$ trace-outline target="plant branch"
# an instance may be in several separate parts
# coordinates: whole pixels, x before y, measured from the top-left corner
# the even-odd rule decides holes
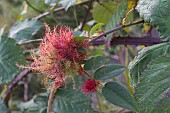
[[[25,0],[25,1],[27,4],[29,6],[36,11],[40,13],[43,13],[43,11],[41,11],[32,6],[28,1],[29,0]]]
[[[48,104],[47,113],[51,113],[53,101],[55,96],[55,90],[53,89],[51,89],[50,96],[48,102]]]
[[[12,90],[17,84],[20,80],[28,74],[29,70],[30,69],[24,69],[21,73],[17,75],[15,79],[9,84],[5,93],[4,101],[7,106],[8,106],[8,102],[10,97],[10,94]]]
[[[50,15],[50,12],[46,12],[42,14],[35,17],[33,18],[36,19],[40,19],[46,16]],[[61,7],[54,9],[53,13],[63,10],[64,10],[64,7]]]
[[[18,45],[21,45],[33,43],[39,43],[43,41],[43,39],[36,39],[34,40],[29,40],[21,43]]]
[[[125,24],[123,27],[122,25],[114,28],[110,30],[103,33],[97,37],[92,39],[92,40],[88,42],[91,43],[98,39],[111,33],[119,30],[126,27],[132,26],[138,24],[144,23],[144,20],[139,20],[141,21],[137,21],[132,23]]]
[[[143,45],[150,46],[156,44],[167,42],[170,42],[168,41],[161,41],[159,37],[157,38],[142,37],[116,37],[112,38],[112,39],[110,43],[112,45]],[[101,45],[106,44],[106,41],[104,39],[101,39],[97,40],[91,43],[94,45]]]
[[[93,0],[91,0],[88,8],[85,15],[83,20],[82,23],[80,30],[81,31],[82,31],[85,24],[88,16],[92,7]]]

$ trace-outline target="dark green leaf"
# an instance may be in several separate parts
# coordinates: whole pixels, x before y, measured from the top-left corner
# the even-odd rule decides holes
[[[136,8],[138,11],[140,15],[140,16],[144,18],[145,22],[147,22],[156,27],[159,32],[160,32],[161,40],[165,40],[165,41],[169,39],[170,39],[170,14],[169,16],[170,10],[170,0],[139,0]]]
[[[86,62],[84,66],[84,69],[87,70],[95,70],[105,64],[108,63],[109,59],[105,57],[101,56],[98,56],[94,57],[89,58],[91,59],[86,60]]]
[[[145,48],[139,54],[129,65],[129,70],[132,83],[132,84],[135,88],[135,96],[137,101],[140,106],[141,113],[165,113],[170,111],[170,108],[167,106],[170,106],[170,100],[168,96],[170,92],[169,93],[170,83],[170,43],[163,43],[165,44],[161,44]],[[161,108],[163,110],[160,112]]]
[[[113,82],[109,82],[107,83],[106,83],[102,90],[102,93],[106,99],[107,100],[112,103],[118,106],[128,109],[135,111],[138,111],[137,105],[134,99],[128,91],[128,90],[124,88],[124,87],[117,83]]]
[[[116,4],[112,1],[113,2],[109,1],[111,2],[106,2],[98,4],[93,8],[93,17],[95,21],[99,23],[103,23],[107,24],[110,20],[113,14],[114,10],[116,6]]]
[[[32,19],[27,19],[23,20],[14,24],[11,28],[9,32],[8,37],[13,38],[19,43],[21,43],[28,40],[32,38],[32,36],[36,34],[38,30],[42,27],[42,23],[38,20]]]
[[[26,60],[24,58],[22,52],[20,48],[16,43],[15,40],[11,39],[7,37],[3,37],[1,38],[0,39],[0,84],[2,84],[10,82],[15,76],[17,74],[21,71],[16,65],[16,63],[24,63],[22,62]]]
[[[0,99],[0,109],[1,113],[8,113],[10,111],[8,109],[5,105],[2,99]]]
[[[94,74],[94,78],[98,80],[100,80],[109,79],[118,75],[124,72],[126,68],[125,66],[117,64],[113,64],[111,65],[105,65],[96,70]]]

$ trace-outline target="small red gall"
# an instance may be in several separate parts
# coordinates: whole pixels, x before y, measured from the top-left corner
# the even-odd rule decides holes
[[[82,90],[83,93],[87,93],[96,92],[97,90],[97,89],[99,82],[98,80],[90,79],[89,79],[85,81],[83,85]]]

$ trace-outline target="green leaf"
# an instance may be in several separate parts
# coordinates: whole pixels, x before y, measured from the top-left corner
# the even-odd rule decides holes
[[[19,43],[19,44],[32,38],[32,36],[36,34],[38,30],[42,27],[42,23],[38,20],[32,19],[26,19],[24,20],[23,20],[14,24],[11,28],[8,34],[8,37],[13,38]]]
[[[165,44],[161,44],[145,48],[139,54],[129,65],[129,72],[132,82],[132,84],[135,88],[135,92],[134,96],[135,96],[137,101],[140,106],[141,113],[160,113],[161,108],[164,112],[161,111],[161,113],[165,113],[170,111],[170,108],[167,106],[170,106],[170,99],[166,97],[169,95],[170,81],[170,43],[163,43]],[[158,109],[160,110],[155,110]]]
[[[74,41],[78,42],[79,41],[83,41],[87,39],[87,37],[81,36],[76,36],[75,38],[74,36]]]
[[[8,109],[5,105],[2,99],[0,99],[0,109],[1,113],[8,113],[10,111]]]
[[[124,88],[124,87],[119,84],[115,82],[110,82],[106,83],[102,90],[102,93],[106,99],[107,100],[113,104],[114,104],[121,107],[131,110],[136,111],[138,111],[137,105],[134,99],[128,91],[128,90]]]
[[[93,35],[95,32],[97,30],[103,26],[104,26],[104,23],[99,23],[95,25],[94,25],[90,31],[90,35]]]
[[[160,34],[161,38],[161,40],[165,41],[169,39],[170,39],[170,14],[169,16],[170,10],[170,0],[139,0],[139,1],[136,8],[138,11],[141,17],[144,18],[145,22],[147,22],[156,27]]]
[[[107,25],[106,26],[106,30],[111,30],[112,29],[118,25],[120,25],[120,24],[125,16],[126,15],[127,5],[128,7],[127,3],[128,4],[127,0],[121,0],[121,2],[117,4],[117,6],[115,10],[114,9],[114,14],[113,14],[111,19]]]
[[[85,70],[95,70],[105,64],[108,63],[109,59],[105,57],[101,56],[98,56],[94,57],[89,58],[91,59],[86,60],[84,67]]]
[[[23,65],[23,61],[25,61],[24,57],[23,56],[22,51],[18,45],[16,44],[15,40],[5,37],[1,37],[3,38],[0,38],[0,52],[1,50],[0,55],[0,84],[2,84],[10,82],[15,76],[17,74],[21,71],[16,65],[16,63],[22,63]]]
[[[94,78],[98,80],[102,80],[109,79],[113,77],[115,77],[120,74],[124,72],[126,68],[125,66],[118,64],[112,64],[110,65],[105,65],[96,70],[94,74]]]
[[[92,12],[94,20],[98,23],[103,23],[107,24],[111,18],[113,14],[114,10],[116,6],[117,5],[113,2],[109,1],[110,2],[106,2],[98,4],[93,8],[93,12]]]

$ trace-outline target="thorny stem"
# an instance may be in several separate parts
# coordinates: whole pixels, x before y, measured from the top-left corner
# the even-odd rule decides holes
[[[144,23],[144,20],[140,20],[138,21],[126,24],[123,26],[122,25],[114,28],[110,30],[103,33],[97,37],[92,39],[92,40],[88,42],[91,43],[98,39],[111,33],[119,30],[126,27],[132,26],[138,24]]]
[[[102,113],[101,105],[99,99],[98,93],[96,91],[96,97],[98,104],[100,113]]]
[[[19,74],[18,74],[14,80],[8,85],[7,90],[5,93],[5,95],[4,100],[6,105],[8,106],[8,102],[10,97],[10,94],[12,90],[17,84],[20,80],[26,76],[29,71],[29,69],[24,69],[24,71],[23,71]]]
[[[25,1],[27,4],[29,6],[36,11],[40,13],[43,13],[43,11],[41,11],[32,6],[28,1],[29,0],[25,0]]]
[[[50,96],[49,97],[48,104],[47,113],[51,113],[53,101],[55,96],[55,89],[51,89]]]

